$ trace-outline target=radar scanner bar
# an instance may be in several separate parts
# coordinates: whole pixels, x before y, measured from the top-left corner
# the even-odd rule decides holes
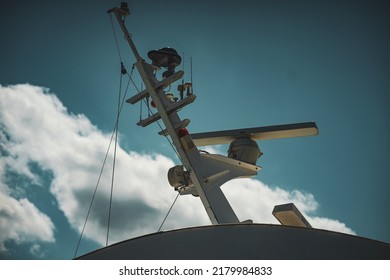
[[[191,134],[194,143],[198,146],[216,145],[223,144],[230,144],[233,140],[244,137],[249,138],[253,140],[266,140],[282,138],[288,138],[306,136],[311,136],[318,135],[318,128],[315,122],[306,122],[302,123],[297,123],[262,127],[248,128],[231,130],[217,131],[211,132],[197,133]]]

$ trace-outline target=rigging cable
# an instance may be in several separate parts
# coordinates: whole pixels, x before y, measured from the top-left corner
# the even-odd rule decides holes
[[[118,136],[119,122],[121,107],[121,103],[122,81],[122,76],[127,73],[127,72],[122,62],[121,63],[121,71],[119,87],[118,102],[117,114],[116,125],[114,130],[115,136],[114,148],[113,163],[112,168],[111,185],[110,196],[109,205],[109,209],[107,225],[106,246],[108,246],[109,234],[111,220],[112,200],[114,184],[115,170],[116,158],[117,148]]]
[[[94,191],[87,213],[86,218],[83,225],[82,231],[81,231],[77,246],[75,251],[74,258],[76,258],[81,242],[86,226],[93,204],[100,182],[103,172],[108,156],[109,152],[111,148],[112,142],[114,138],[115,132],[116,131],[118,127],[119,120],[117,117],[111,136],[102,165]],[[119,111],[119,112],[118,116],[122,110],[123,106],[129,86],[130,82],[130,80],[129,80],[126,87],[125,93],[122,99],[121,105]],[[133,73],[134,66],[133,68],[130,75]]]
[[[191,90],[192,95],[194,91],[193,86],[193,68],[192,61],[192,57],[190,57],[190,73],[191,89]]]
[[[119,57],[121,62],[123,61],[120,50],[118,41],[114,25],[112,17],[112,15],[110,12],[110,20],[114,36],[117,50],[118,54]]]
[[[113,162],[112,168],[111,185],[109,205],[109,210],[107,223],[106,244],[108,247],[110,226],[111,222],[112,202],[114,184],[115,172],[116,159],[117,147],[118,138],[119,122],[120,114],[125,98],[129,84],[130,80],[132,81],[131,76],[133,72],[134,68],[134,63],[132,69],[130,76],[129,74],[128,74],[124,65],[120,50],[118,41],[115,29],[112,18],[112,14],[110,12],[110,20],[115,40],[117,50],[121,65],[121,71],[119,88],[118,101],[117,117],[116,121],[116,125],[114,129],[115,136]],[[129,76],[129,81],[122,101],[121,103],[122,81],[122,76],[126,74]]]
[[[113,193],[114,174],[115,166],[118,133],[119,119],[120,115],[125,99],[130,82],[131,81],[139,94],[140,91],[132,78],[132,75],[135,67],[135,63],[133,64],[131,73],[129,74],[124,67],[119,45],[116,34],[114,25],[112,20],[112,16],[110,13],[110,20],[114,35],[117,50],[121,63],[121,71],[119,91],[118,104],[118,109],[116,122],[114,127],[108,147],[105,156],[98,178],[95,188],[87,214],[77,245],[74,256],[76,258],[86,226],[92,207],[103,172],[107,159],[110,148],[115,134],[115,141],[114,156],[111,187],[110,201],[108,223],[106,239],[106,247],[108,244],[109,234],[109,230],[111,218],[112,197]],[[125,93],[121,101],[122,75],[127,74],[129,78],[126,88]],[[159,232],[164,223],[171,211],[180,193],[178,193],[173,203],[169,209],[163,221],[158,230]],[[169,140],[168,136],[164,134],[165,137],[174,151],[180,160],[180,155],[179,155],[171,141]],[[145,102],[148,109],[148,113],[153,115],[147,101],[143,100]],[[161,131],[164,130],[158,120],[156,121]]]
[[[110,148],[115,134],[115,143],[113,165],[111,185],[108,222],[106,240],[106,246],[108,246],[109,235],[109,231],[111,220],[111,216],[112,202],[115,167],[118,133],[119,119],[120,115],[125,99],[128,88],[131,81],[139,94],[140,91],[132,78],[132,75],[135,67],[135,63],[133,64],[131,73],[129,74],[124,67],[119,45],[117,38],[116,33],[111,14],[110,15],[110,19],[113,32],[118,55],[120,59],[121,63],[121,71],[119,91],[118,102],[118,109],[116,122],[114,127],[108,147],[105,156],[98,178],[95,188],[87,214],[77,245],[74,256],[76,258],[86,226],[92,207],[103,172],[107,159]],[[126,74],[129,78],[125,92],[121,103],[122,75]],[[159,232],[171,211],[180,193],[178,193],[173,203],[169,209],[163,221],[158,230]],[[167,135],[163,134],[172,148],[180,160],[180,156],[176,150],[173,144],[170,140]],[[145,102],[148,110],[148,114],[154,115],[149,106],[148,102],[144,99],[143,101]],[[159,121],[157,119],[156,122],[162,132],[164,130]]]
[[[161,232],[160,231],[167,218],[170,213],[180,194],[179,191],[175,198],[167,213],[162,222],[157,232]]]

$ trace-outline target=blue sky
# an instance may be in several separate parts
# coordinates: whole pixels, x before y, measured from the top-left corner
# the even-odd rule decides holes
[[[241,220],[251,218],[257,222],[278,223],[271,215],[274,204],[294,201],[314,226],[390,242],[389,201],[390,135],[388,129],[390,92],[389,69],[389,5],[383,1],[182,1],[130,1],[129,6],[132,13],[125,22],[141,55],[146,58],[149,50],[168,46],[173,47],[183,56],[185,77],[189,81],[189,58],[193,59],[193,81],[196,101],[179,112],[180,116],[191,118],[190,132],[198,132],[310,121],[316,121],[321,135],[314,137],[263,141],[258,144],[264,154],[257,163],[264,168],[254,179],[230,181],[223,189]],[[118,5],[120,1],[2,1],[0,5],[0,137],[0,259],[72,259],[115,121],[119,83],[119,58],[109,17],[105,10]],[[137,126],[141,106],[125,104],[120,121],[120,147],[118,154],[110,243],[156,231],[176,195],[166,180],[166,171],[178,162],[174,152],[166,140],[157,134],[159,128],[156,124],[143,129]],[[110,180],[110,156],[78,254],[104,246]],[[162,230],[210,223],[198,199],[183,196],[179,198]],[[135,61],[114,20],[124,65],[130,70]],[[225,155],[227,147],[218,145],[214,150]],[[128,96],[136,93],[136,89],[130,85]],[[141,85],[139,77],[134,73],[134,79]]]

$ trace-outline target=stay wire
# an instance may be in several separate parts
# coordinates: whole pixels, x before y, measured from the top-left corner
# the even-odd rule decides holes
[[[161,229],[166,220],[172,209],[178,198],[180,194],[179,191],[175,198],[167,213],[162,222],[157,232],[160,232]]]
[[[122,62],[121,63],[121,71],[119,87],[118,102],[116,125],[114,130],[115,134],[114,148],[113,163],[112,168],[111,185],[110,196],[109,205],[109,209],[107,225],[106,246],[108,246],[109,236],[110,226],[111,222],[112,202],[113,192],[114,186],[115,170],[116,160],[117,146],[118,138],[119,122],[121,107],[121,103],[122,81],[122,77],[126,72],[126,71]]]
[[[81,242],[86,226],[88,220],[90,215],[93,204],[100,182],[104,169],[108,156],[109,152],[111,148],[112,142],[114,138],[115,132],[117,130],[119,122],[119,120],[117,117],[109,143],[99,174],[97,182],[95,186],[94,192],[92,196],[91,202],[88,209],[86,218],[84,222],[83,226],[77,245],[74,256],[74,258],[76,258]],[[119,116],[121,113],[126,95],[128,91],[130,80],[129,80],[127,84],[124,96],[123,96],[119,112]],[[133,70],[131,73],[132,74]]]
[[[123,106],[130,82],[130,81],[134,84],[135,88],[139,91],[132,78],[133,71],[135,66],[134,63],[130,74],[126,71],[123,73],[124,66],[123,65],[123,61],[118,41],[114,24],[112,18],[112,14],[110,14],[110,18],[111,26],[113,31],[115,42],[116,47],[119,58],[121,62],[121,68],[120,85],[118,101],[118,111],[116,120],[112,134],[110,140],[99,174],[98,178],[87,213],[79,239],[75,251],[74,258],[76,258],[78,251],[80,247],[81,241],[85,231],[86,225],[90,215],[91,211],[96,195],[100,182],[103,172],[113,140],[115,135],[114,164],[115,166],[116,153],[118,133],[119,119],[120,114]],[[111,217],[112,197],[113,193],[114,171],[114,165],[113,170],[112,179],[110,199],[109,214],[107,231],[106,242],[106,247],[108,243],[109,231]],[[129,78],[123,98],[120,105],[120,101],[122,82],[122,74],[127,74]]]
[[[117,50],[119,58],[120,58],[120,61],[123,61],[120,50],[118,41],[116,33],[115,28],[112,17],[112,15],[110,12],[110,20],[114,36]]]

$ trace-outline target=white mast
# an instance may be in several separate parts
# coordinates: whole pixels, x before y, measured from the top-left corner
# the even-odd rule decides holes
[[[161,134],[169,135],[184,166],[175,166],[168,171],[168,178],[171,184],[181,195],[188,194],[199,196],[210,219],[213,224],[238,223],[239,221],[228,201],[220,188],[222,184],[234,178],[255,176],[261,168],[256,165],[256,160],[261,154],[260,150],[252,137],[258,140],[265,135],[266,139],[310,135],[314,135],[318,133],[315,123],[309,123],[269,127],[265,130],[261,128],[197,134],[195,138],[198,143],[209,144],[215,144],[222,139],[231,141],[228,157],[219,155],[200,153],[191,136],[185,128],[189,124],[189,119],[181,120],[177,113],[177,110],[193,102],[196,96],[191,93],[179,101],[167,98],[164,88],[181,78],[185,72],[181,71],[174,73],[174,68],[181,63],[181,58],[174,49],[166,48],[149,52],[149,56],[152,60],[151,64],[147,63],[139,54],[124,23],[124,18],[130,14],[126,3],[122,3],[120,8],[111,8],[108,13],[114,13],[136,60],[136,67],[146,87],[144,91],[133,96],[127,102],[133,104],[145,98],[150,96],[158,112],[147,118],[140,121],[138,125],[145,127],[161,118],[166,128]],[[158,81],[152,72],[159,70],[161,66],[169,69],[163,74],[164,80]]]

